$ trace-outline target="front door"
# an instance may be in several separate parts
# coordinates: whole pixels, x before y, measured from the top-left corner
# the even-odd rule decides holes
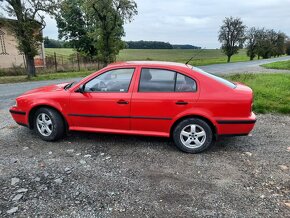
[[[133,76],[135,69],[133,68],[125,69],[118,69],[105,72],[86,83],[84,89],[84,93],[80,93],[76,92],[71,94],[70,99],[70,111],[68,115],[73,127],[72,129],[97,130],[95,129],[104,130],[130,130],[130,107],[132,92],[130,89]]]

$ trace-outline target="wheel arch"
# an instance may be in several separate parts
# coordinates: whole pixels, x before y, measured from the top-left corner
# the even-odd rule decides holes
[[[39,105],[35,105],[34,108],[33,106],[29,112],[28,116],[28,120],[29,128],[32,129],[34,128],[34,116],[37,110],[41,108],[46,108],[54,110],[61,116],[66,128],[67,131],[68,129],[68,123],[66,119],[59,109],[53,106],[45,104],[41,104]]]
[[[209,125],[213,132],[214,137],[216,138],[218,133],[217,128],[213,122],[209,119],[204,116],[198,115],[197,115],[191,114],[193,115],[189,115],[183,116],[181,117],[176,120],[175,121],[171,127],[170,130],[170,137],[172,137],[173,133],[174,130],[177,125],[181,122],[186,119],[192,118],[196,118],[200,119],[204,121]]]

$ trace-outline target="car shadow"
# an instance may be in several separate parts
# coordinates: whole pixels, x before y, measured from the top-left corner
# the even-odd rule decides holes
[[[84,132],[71,131],[60,141],[55,142],[67,143],[88,144],[95,144],[95,146],[117,147],[121,148],[128,147],[151,148],[164,150],[171,151],[180,152],[173,142],[171,138],[157,137],[148,136],[130,135],[104,133]],[[239,150],[238,147],[242,147],[246,146],[247,142],[246,137],[221,137],[216,140],[214,144],[210,149],[204,152],[213,153],[234,150]],[[33,131],[29,131],[28,135],[29,134],[34,134],[33,138],[37,139],[38,138],[37,134]]]

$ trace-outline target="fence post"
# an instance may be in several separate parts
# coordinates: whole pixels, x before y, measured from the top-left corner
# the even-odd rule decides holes
[[[54,58],[55,70],[57,73],[57,63],[56,52],[54,52]]]
[[[80,71],[80,62],[79,53],[77,51],[77,59],[78,67],[78,71]]]

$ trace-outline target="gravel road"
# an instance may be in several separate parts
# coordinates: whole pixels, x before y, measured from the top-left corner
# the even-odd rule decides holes
[[[214,147],[206,153],[195,155],[186,154],[177,150],[169,140],[160,138],[80,133],[72,133],[62,141],[51,143],[41,141],[36,135],[26,128],[11,124],[0,130],[0,217],[8,217],[12,216],[21,217],[264,217],[289,217],[290,211],[290,116],[258,115],[258,121],[252,136],[248,137],[226,138],[220,139]]]

